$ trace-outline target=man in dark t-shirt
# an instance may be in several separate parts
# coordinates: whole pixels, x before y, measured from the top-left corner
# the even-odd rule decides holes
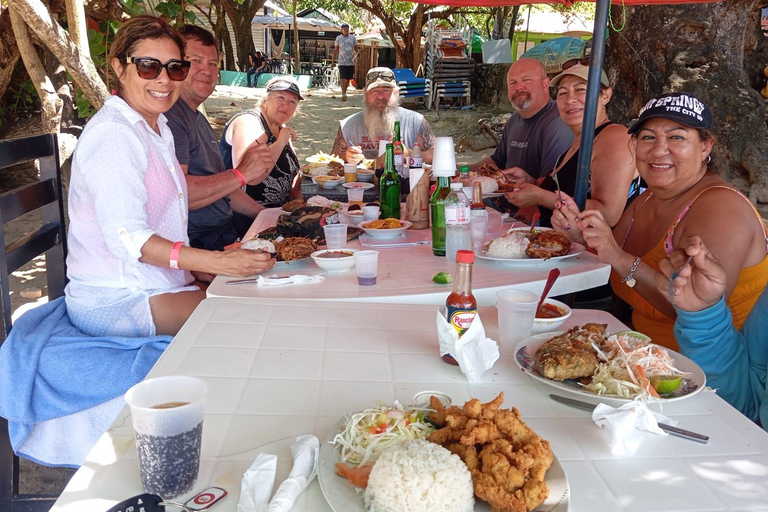
[[[187,79],[183,83],[179,99],[165,115],[174,137],[176,155],[186,176],[190,211],[188,230],[191,246],[219,251],[245,233],[236,233],[232,220],[232,211],[237,211],[254,218],[263,208],[241,189],[245,184],[269,173],[272,167],[271,156],[267,145],[254,145],[247,150],[237,169],[226,169],[218,149],[218,141],[207,119],[197,109],[214,91],[218,75],[218,54],[212,34],[198,26],[186,25],[180,30],[186,37],[185,58],[192,63]]]

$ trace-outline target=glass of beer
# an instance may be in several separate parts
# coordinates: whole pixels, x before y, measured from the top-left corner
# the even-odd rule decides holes
[[[168,376],[146,380],[130,388],[124,397],[130,408],[135,435],[141,479],[145,491],[169,499],[191,492],[198,476],[207,385],[201,379],[185,376]]]
[[[344,166],[344,172],[345,182],[355,182],[357,179],[357,164],[353,164],[345,163]]]

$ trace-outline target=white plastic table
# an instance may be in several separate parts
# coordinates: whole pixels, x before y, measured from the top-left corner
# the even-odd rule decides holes
[[[329,300],[423,304],[443,304],[452,286],[433,283],[431,278],[440,271],[455,272],[455,264],[448,263],[446,258],[434,256],[430,244],[397,248],[379,248],[378,284],[371,286],[359,286],[354,269],[339,273],[327,273],[324,281],[316,284],[261,288],[255,284],[228,285],[227,281],[237,279],[225,276],[217,276],[207,290],[207,297],[234,297],[251,298]],[[518,266],[476,259],[473,271],[473,292],[480,305],[495,305],[497,291],[512,286],[540,294],[551,269],[556,266],[562,272],[549,295],[562,295],[600,286],[609,282],[610,266],[603,263],[592,253],[584,253],[579,256],[549,263],[536,261],[536,265]],[[309,258],[289,263],[279,262],[268,274],[320,274],[324,272]],[[267,227],[273,226],[280,211],[272,208],[259,215],[245,238],[249,238]],[[361,249],[359,240],[352,240],[347,247]],[[423,230],[423,238],[430,239],[429,230]]]
[[[768,435],[709,390],[664,406],[663,413],[679,421],[680,426],[711,436],[707,445],[673,437],[643,433],[644,443],[633,456],[611,456],[607,434],[593,423],[589,413],[553,402],[548,396],[554,388],[532,380],[515,366],[511,348],[501,347],[501,357],[479,384],[469,384],[457,367],[446,364],[438,357],[434,306],[414,305],[212,298],[202,302],[148,376],[180,374],[202,377],[210,387],[204,426],[201,470],[195,490],[213,485],[226,488],[230,494],[212,512],[235,512],[243,474],[259,453],[275,453],[279,456],[276,488],[291,468],[290,445],[296,436],[311,433],[323,440],[343,414],[369,407],[378,401],[411,403],[417,391],[439,390],[460,404],[472,397],[487,401],[504,391],[504,408],[517,407],[528,424],[551,444],[570,481],[570,512],[765,510],[768,499]],[[124,409],[67,486],[52,510],[56,512],[103,512],[121,500],[142,492],[130,418]],[[291,512],[331,512],[316,479],[296,502]],[[625,327],[604,311],[575,310],[565,327],[592,321],[606,322],[612,332]],[[488,336],[496,337],[497,323],[493,308],[480,308]]]

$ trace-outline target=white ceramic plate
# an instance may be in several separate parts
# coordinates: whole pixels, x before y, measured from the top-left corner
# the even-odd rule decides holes
[[[559,261],[565,259],[574,257],[584,253],[586,249],[583,245],[576,243],[572,243],[569,253],[565,255],[552,257],[546,260],[537,258],[531,258],[527,257],[521,258],[501,258],[491,257],[487,255],[487,248],[491,241],[483,245],[483,249],[474,252],[478,258],[488,261],[496,262],[519,266],[531,266],[542,265]],[[529,227],[510,228],[509,232],[514,231],[530,231]],[[541,227],[536,227],[535,231],[549,231],[553,228]]]
[[[491,193],[484,193],[482,196],[482,197],[487,198],[491,198],[500,197],[504,195],[504,193],[502,192],[495,192]]]
[[[395,238],[401,235],[413,225],[410,221],[401,221],[401,228],[385,229],[378,229],[366,228],[370,221],[363,222],[357,226],[362,229],[373,238],[384,239],[388,239]]]
[[[568,380],[560,382],[545,378],[533,369],[534,354],[542,344],[555,336],[562,334],[565,331],[553,331],[532,336],[521,341],[515,348],[515,364],[532,378],[558,389],[581,395],[590,398],[607,399],[622,402],[628,402],[634,400],[611,395],[598,395],[585,389],[574,380]],[[684,378],[680,388],[676,391],[674,396],[660,399],[664,402],[678,401],[693,396],[702,390],[706,383],[706,377],[703,371],[696,363],[684,356],[670,349],[664,349],[669,352],[677,369],[690,374],[688,377]]]
[[[343,187],[348,189],[359,188],[365,190],[367,190],[375,187],[372,183],[358,182],[360,181],[356,182],[343,183]]]
[[[318,480],[324,496],[334,512],[367,512],[363,500],[361,492],[344,477],[335,474],[335,464],[340,461],[338,450],[330,443],[338,431],[338,424],[321,444],[318,462]],[[550,489],[549,497],[533,512],[567,512],[569,508],[570,494],[568,481],[564,469],[555,455],[553,461],[544,478]],[[491,512],[490,505],[476,497],[474,511],[479,512]]]

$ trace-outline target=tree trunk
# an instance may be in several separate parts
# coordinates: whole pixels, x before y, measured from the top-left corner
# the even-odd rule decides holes
[[[35,47],[32,43],[26,24],[14,7],[9,7],[13,30],[17,41],[21,57],[40,98],[42,106],[42,124],[46,133],[58,133],[61,118],[62,100],[57,96],[51,81],[47,76],[45,68],[40,60]]]
[[[19,52],[18,47],[11,24],[10,11],[6,8],[0,15],[0,99],[4,95],[11,80],[14,69],[19,58]]]
[[[255,51],[255,46],[253,41],[251,23],[256,11],[264,5],[264,0],[245,0],[240,4],[233,0],[222,0],[221,5],[232,25],[236,42],[237,62],[239,69],[243,71],[247,70],[249,63],[248,56]]]
[[[84,55],[90,55],[89,44],[84,9],[83,0],[66,0],[67,21],[68,31],[69,35],[73,42],[80,50]]]
[[[626,27],[620,32],[611,34],[606,48],[605,67],[614,84],[614,94],[608,109],[612,119],[626,124],[635,117],[648,99],[663,92],[682,91],[694,94],[710,107],[715,117],[713,131],[717,138],[713,153],[713,162],[721,176],[745,190],[753,201],[768,202],[768,129],[766,125],[766,104],[757,91],[749,85],[757,70],[745,69],[745,47],[750,40],[753,46],[766,44],[760,35],[759,43],[754,36],[760,19],[756,14],[760,0],[733,0],[725,2],[684,5],[626,7]],[[614,25],[622,25],[621,10],[614,10]]]
[[[72,42],[67,34],[39,0],[7,0],[9,5],[37,35],[62,63],[83,91],[84,95],[95,108],[99,109],[106,100],[109,94],[94,65],[89,55],[83,55]]]

